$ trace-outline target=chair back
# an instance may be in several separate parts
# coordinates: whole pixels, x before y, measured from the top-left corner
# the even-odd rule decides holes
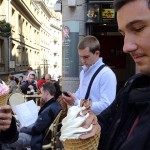
[[[14,106],[24,103],[25,101],[23,94],[19,93],[12,93],[9,97],[9,103],[13,111],[13,113],[15,113],[14,108]]]
[[[43,140],[46,138],[49,133],[51,133],[51,139],[50,144],[44,145],[42,146],[42,150],[50,149],[51,148],[53,150],[55,150],[56,145],[55,147],[56,143],[56,139],[58,132],[58,126],[60,123],[60,118],[62,111],[62,109],[58,114],[53,122],[50,126],[47,132],[46,131],[46,135],[45,135]]]

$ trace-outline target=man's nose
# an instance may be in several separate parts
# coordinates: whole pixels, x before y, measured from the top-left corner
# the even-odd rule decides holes
[[[137,49],[137,45],[135,41],[134,37],[126,36],[124,38],[124,42],[123,49],[124,53],[129,53],[136,50]]]
[[[80,58],[82,63],[84,64],[85,63],[85,59],[84,58]]]

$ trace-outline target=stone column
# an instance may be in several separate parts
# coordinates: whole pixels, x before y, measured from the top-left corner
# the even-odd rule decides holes
[[[85,21],[86,15],[86,1],[84,0],[76,0],[76,6],[71,7],[69,6],[68,5],[68,0],[62,0],[62,12],[63,32],[63,51],[62,62],[63,60],[62,67],[62,90],[74,92],[76,91],[79,85],[79,72],[80,74],[82,63],[81,65],[80,61],[78,54],[77,47],[79,41],[82,37],[86,35]]]

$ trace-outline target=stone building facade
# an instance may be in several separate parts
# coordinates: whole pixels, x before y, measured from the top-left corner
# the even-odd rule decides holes
[[[13,74],[24,73],[29,65],[35,70],[37,75],[37,79],[40,78],[41,74],[50,73],[52,77],[56,77],[61,76],[61,57],[62,57],[61,53],[62,49],[61,42],[61,25],[62,23],[61,18],[61,14],[53,11],[50,4],[50,0],[26,0],[28,1],[20,0],[10,0],[6,1],[4,0],[0,0],[0,20],[4,19],[11,24],[12,28],[11,30],[11,34],[5,37],[2,35],[0,35],[0,72],[1,78],[6,77],[9,73]]]

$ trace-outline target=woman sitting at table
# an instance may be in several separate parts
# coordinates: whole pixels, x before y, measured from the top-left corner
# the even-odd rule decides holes
[[[17,86],[17,82],[16,84],[15,77],[13,75],[9,75],[8,77],[8,81],[7,84],[9,88],[9,94],[16,92]]]

